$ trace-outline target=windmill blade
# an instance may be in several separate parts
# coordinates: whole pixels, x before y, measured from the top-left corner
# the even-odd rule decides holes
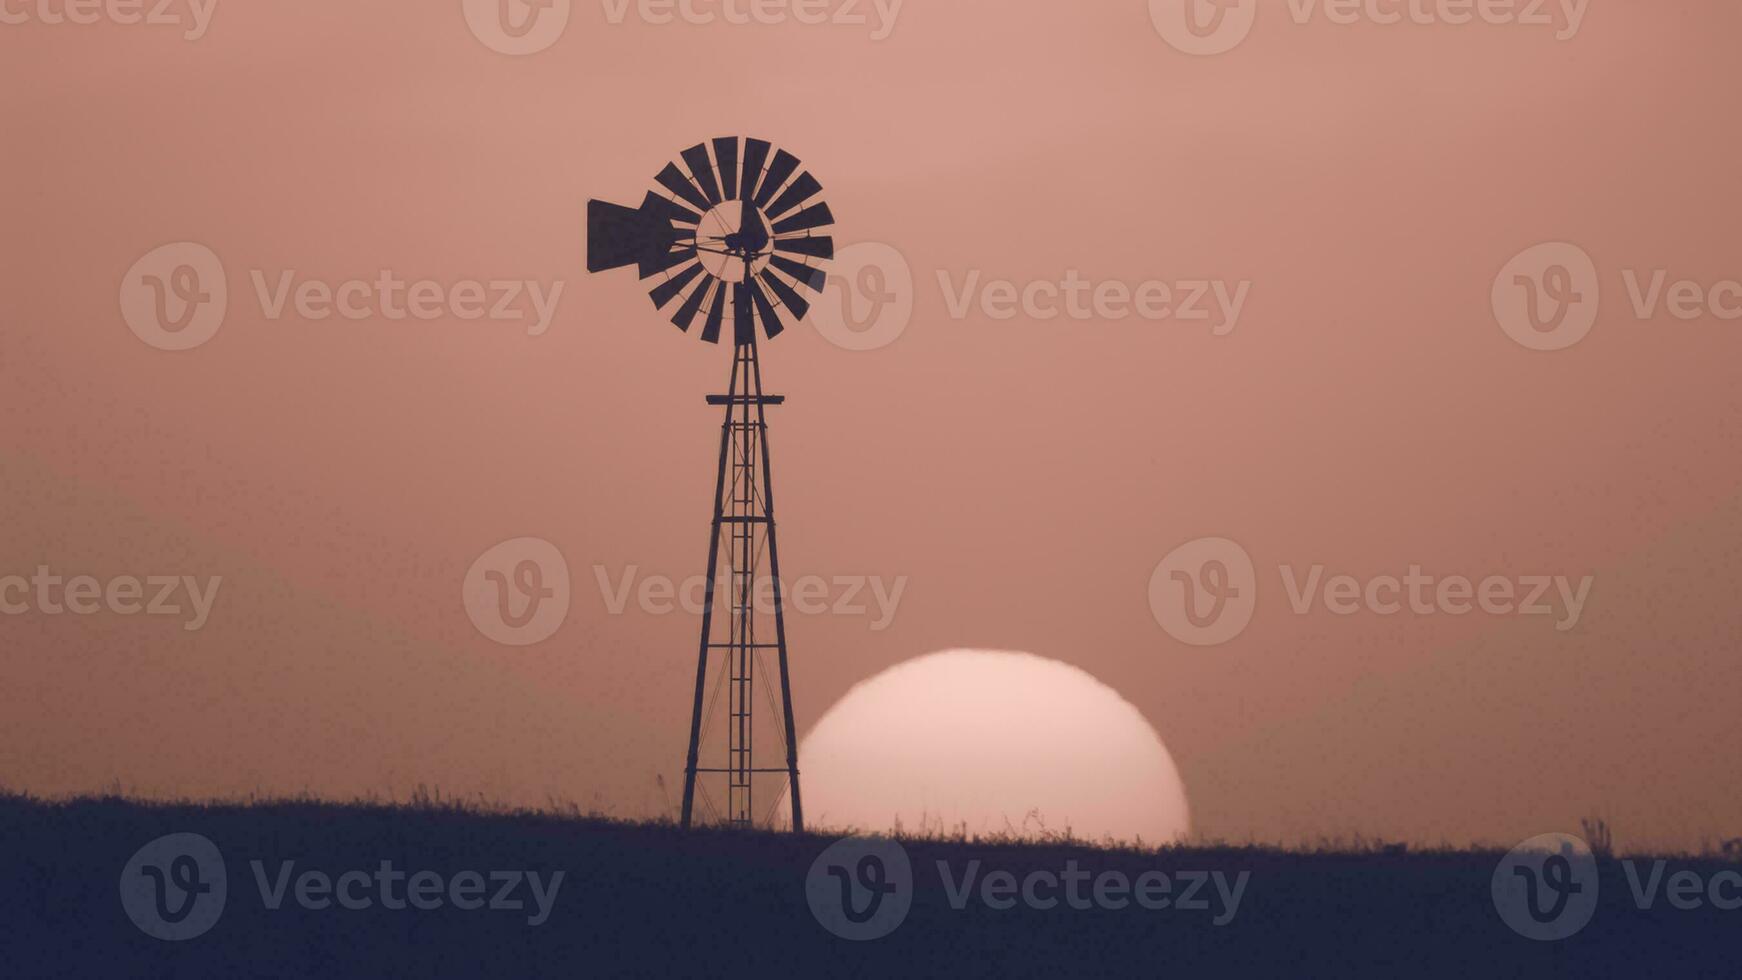
[[[724,317],[724,304],[727,290],[722,282],[718,289],[714,290],[713,302],[701,336],[703,341],[717,345]]]
[[[738,345],[749,343],[753,338],[754,323],[752,297],[755,287],[753,281],[748,284],[733,283],[733,300],[734,340]]]
[[[769,153],[773,147],[766,141],[753,138],[746,138],[742,173],[741,196],[742,200],[752,200],[756,192],[757,186]]]
[[[750,296],[755,306],[758,317],[762,322],[765,334],[769,339],[773,339],[786,329],[773,306],[755,280],[751,280],[745,284],[745,290]]]
[[[705,144],[698,144],[682,152],[682,157],[690,169],[694,180],[711,206],[717,206],[721,201],[712,161]]]
[[[710,210],[712,206],[706,197],[702,195],[674,163],[668,163],[656,178],[657,182],[678,197],[686,201],[702,212]]]
[[[771,263],[785,273],[814,292],[821,293],[826,282],[826,274],[821,268],[804,265],[780,255],[776,254],[770,256]]]
[[[642,213],[675,223],[698,225],[702,216],[669,199],[660,196],[650,191],[645,196],[641,207]]]
[[[834,223],[834,217],[826,203],[818,203],[774,224],[772,229],[776,235],[785,234],[827,226]]]
[[[820,183],[807,171],[798,178],[773,204],[768,210],[770,219],[778,217],[822,190]]]
[[[650,296],[656,308],[663,308],[704,270],[700,262],[696,262],[676,275],[650,291]]]
[[[810,303],[783,281],[765,269],[761,274],[761,279],[779,300],[782,305],[789,309],[796,320],[801,320],[809,313]]]
[[[738,140],[735,136],[727,138],[717,138],[712,142],[722,185],[724,200],[734,200],[738,198]]]
[[[692,246],[660,254],[643,257],[639,265],[639,278],[647,279],[676,267],[686,262],[697,258],[697,249]]]
[[[834,255],[833,239],[827,235],[790,239],[779,239],[774,242],[775,248],[781,251],[796,253],[823,259],[832,259]]]
[[[682,330],[688,332],[714,284],[712,277],[708,276],[703,278],[697,287],[686,300],[673,317],[671,321]]]
[[[783,150],[778,150],[756,194],[754,201],[758,208],[765,208],[769,200],[783,185],[800,164],[797,158]]]

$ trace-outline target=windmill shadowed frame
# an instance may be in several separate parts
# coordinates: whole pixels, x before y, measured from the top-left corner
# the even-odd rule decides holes
[[[698,798],[716,823],[743,828],[773,825],[782,799],[789,800],[792,830],[804,831],[768,439],[767,408],[784,404],[784,397],[764,393],[757,336],[772,340],[809,313],[807,293],[821,295],[827,275],[817,263],[834,258],[834,240],[823,232],[835,222],[819,183],[792,154],[754,138],[725,137],[692,146],[659,172],[638,209],[595,200],[588,204],[588,268],[591,273],[630,267],[649,285],[650,300],[681,330],[717,345],[730,321],[733,354],[727,394],[708,396],[707,403],[724,410],[707,564],[706,587],[693,697],[681,817],[684,828],[692,827]],[[758,736],[758,690],[779,722],[770,726],[778,751],[771,754]],[[772,586],[772,639],[757,601],[764,571]],[[725,738],[711,738],[723,695],[725,702]],[[759,813],[757,801],[773,788],[773,804]],[[708,788],[723,783],[723,807]],[[716,619],[716,597],[724,599],[726,616]],[[778,669],[771,677],[765,653],[773,653]],[[718,592],[722,559],[726,568],[724,594]]]

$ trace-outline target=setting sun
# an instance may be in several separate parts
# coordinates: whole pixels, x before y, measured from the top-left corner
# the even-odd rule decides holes
[[[894,829],[995,834],[1006,831],[1029,837],[1068,831],[1078,838],[1166,843],[1180,840],[1190,831],[1186,796],[1172,757],[1138,709],[1081,669],[1025,653],[954,650],[900,664],[854,687],[822,717],[800,748],[808,806],[818,826],[880,832]]]

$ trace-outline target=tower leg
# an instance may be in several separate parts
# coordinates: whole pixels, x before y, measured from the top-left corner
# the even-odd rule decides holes
[[[681,816],[681,827],[687,831],[692,825],[705,691],[724,500],[739,384],[739,365],[735,357],[729,384],[729,393],[722,430],[705,580],[705,590],[693,705],[686,764]]]
[[[779,674],[781,688],[792,825],[793,833],[804,833],[804,828],[798,766],[796,737],[784,619],[784,603],[778,554],[769,444],[767,436],[766,407],[759,401],[755,406],[760,437],[762,485],[767,517],[767,546],[770,570],[773,582],[774,608]],[[754,387],[759,396],[762,390],[759,360],[751,360]]]

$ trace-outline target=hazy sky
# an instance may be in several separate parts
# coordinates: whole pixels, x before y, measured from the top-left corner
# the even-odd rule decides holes
[[[0,30],[0,316],[0,575],[222,578],[203,621],[187,615],[51,614],[32,596],[0,623],[0,784],[51,794],[120,786],[144,794],[407,794],[419,785],[531,804],[556,796],[630,816],[661,812],[683,762],[697,617],[611,596],[625,580],[700,573],[719,428],[702,396],[724,384],[729,357],[664,323],[631,273],[585,274],[583,219],[589,197],[635,204],[678,151],[715,135],[759,135],[797,153],[824,184],[840,241],[892,248],[912,276],[912,320],[890,344],[854,352],[807,326],[765,348],[765,379],[791,400],[772,421],[784,571],[903,586],[893,614],[794,614],[789,627],[800,732],[854,685],[897,663],[952,646],[1027,651],[1086,670],[1142,712],[1177,763],[1200,835],[1292,840],[1330,834],[1508,842],[1607,816],[1621,846],[1742,835],[1742,627],[1737,385],[1742,275],[1734,115],[1741,10],[1727,0],[1598,4],[1556,24],[1334,21],[1315,4],[1263,0],[1248,37],[1221,55],[1186,54],[1167,1],[911,0],[898,9],[858,3],[868,23],[728,23],[726,3],[684,7],[714,22],[579,0],[545,49],[517,57],[459,2],[171,4],[183,25],[56,23],[62,3],[10,2]],[[1376,610],[1289,601],[1316,565],[1367,586],[1383,575],[1591,581],[1577,617]],[[461,599],[466,572],[499,541],[548,541],[568,565],[570,607],[549,639],[515,648],[482,635]],[[1181,643],[1149,602],[1151,576],[1176,547],[1207,537],[1236,541],[1255,566],[1251,623],[1219,646]],[[228,301],[221,328],[192,350],[162,351],[134,333],[142,256],[183,241],[221,260]],[[1532,350],[1497,324],[1493,292],[1525,248],[1564,241],[1591,258],[1545,275],[1549,296],[1602,297],[1590,335],[1563,350]],[[1106,286],[1099,316],[1045,315],[1051,290],[1078,280],[1243,298],[1231,322],[1130,314]],[[279,299],[383,279],[441,283],[431,319],[391,318],[392,302],[348,290],[360,318],[310,319]],[[457,283],[530,282],[511,307],[551,301],[548,323],[471,318]],[[1025,288],[1044,308],[993,316]]]

